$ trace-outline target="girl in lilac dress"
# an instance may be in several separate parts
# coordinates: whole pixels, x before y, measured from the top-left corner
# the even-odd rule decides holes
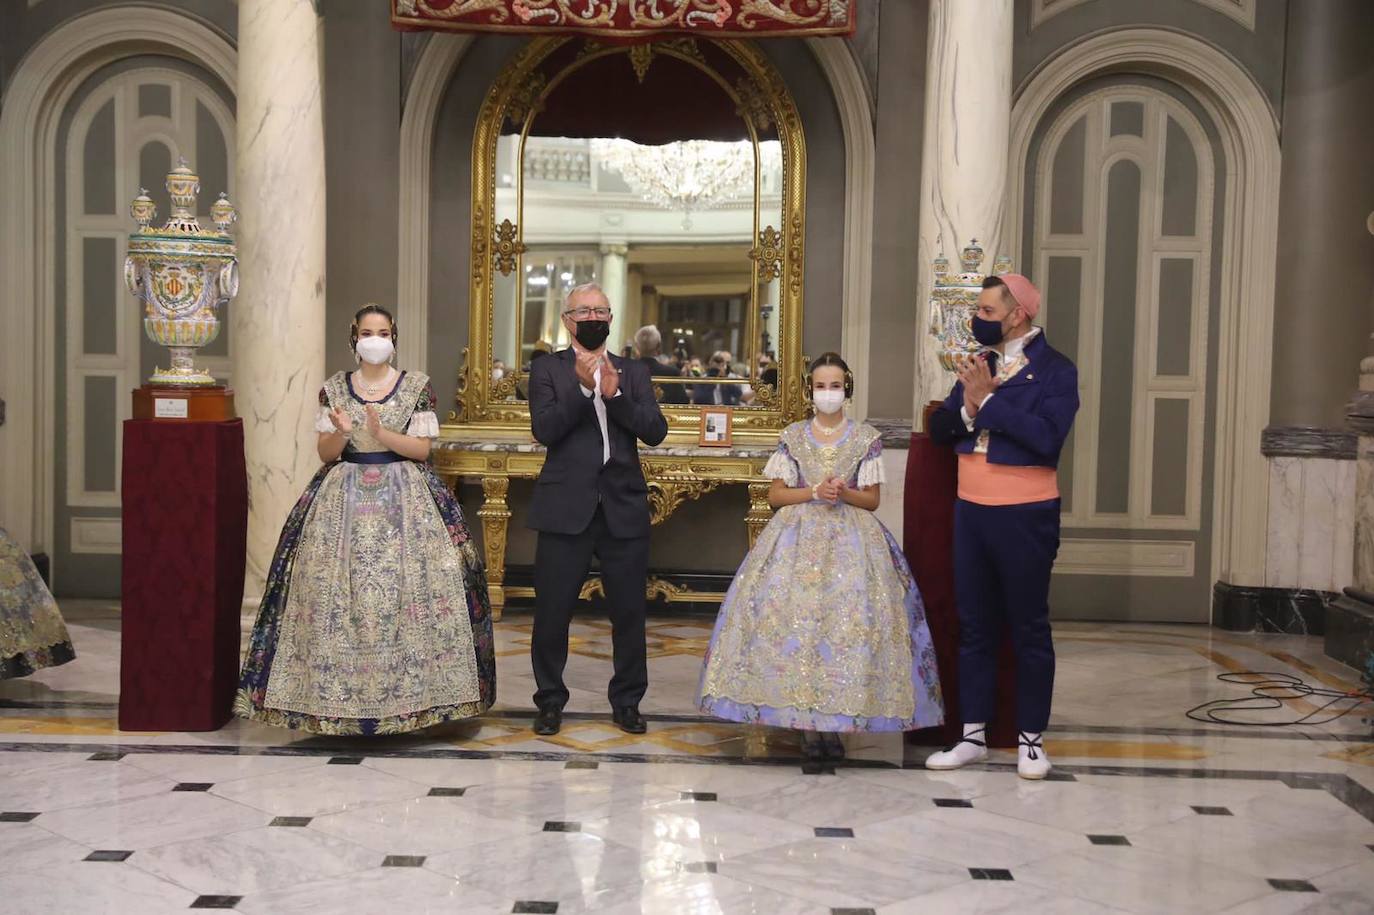
[[[802,730],[806,753],[813,761],[844,756],[838,732],[915,730],[943,723],[943,708],[935,657],[919,591],[899,546],[874,515],[883,481],[880,434],[873,427],[847,419],[842,408],[853,390],[852,374],[839,355],[829,352],[813,362],[809,381],[816,417],[787,427],[763,473],[773,479],[768,497],[775,513],[740,567],[723,602],[708,650],[699,693],[703,711],[728,720]]]

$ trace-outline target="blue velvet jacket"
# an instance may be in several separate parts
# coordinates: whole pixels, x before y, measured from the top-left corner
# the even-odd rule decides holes
[[[1001,384],[974,418],[974,432],[969,432],[961,416],[964,394],[962,382],[958,382],[942,405],[931,413],[928,432],[937,444],[952,444],[959,454],[973,453],[978,431],[990,431],[987,456],[988,462],[1007,465],[1057,467],[1060,454],[1079,406],[1077,369],[1069,359],[1049,346],[1042,331],[1026,345],[1024,353],[1029,363],[1016,375]]]

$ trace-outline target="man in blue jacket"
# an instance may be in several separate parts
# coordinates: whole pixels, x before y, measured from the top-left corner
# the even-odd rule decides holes
[[[1040,308],[1040,293],[1025,276],[1005,273],[985,279],[971,326],[975,337],[986,349],[958,366],[958,380],[947,400],[931,414],[929,433],[936,443],[953,444],[959,459],[954,539],[955,585],[960,625],[959,684],[963,739],[927,759],[928,769],[953,769],[986,758],[986,724],[993,711],[997,656],[1004,624],[1009,630],[1016,657],[1016,711],[1018,734],[1018,774],[1028,779],[1043,779],[1051,768],[1041,740],[1049,719],[1055,667],[1048,603],[1051,572],[1059,547],[1060,505],[1057,477],[1057,461],[1079,405],[1077,369],[1069,359],[1049,346],[1041,329],[1031,324]]]

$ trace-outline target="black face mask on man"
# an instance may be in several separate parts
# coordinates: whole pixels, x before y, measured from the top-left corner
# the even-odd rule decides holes
[[[972,334],[977,341],[984,346],[991,347],[1001,343],[1004,337],[1004,332],[1000,321],[993,321],[984,319],[975,315],[972,319],[971,324]]]
[[[609,334],[609,320],[588,319],[576,322],[575,340],[587,351],[594,351],[600,348],[605,342]]]

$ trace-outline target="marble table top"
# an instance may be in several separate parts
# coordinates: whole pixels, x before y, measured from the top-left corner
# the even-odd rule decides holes
[[[639,450],[641,457],[737,458],[746,459],[766,459],[773,454],[775,448],[767,446],[744,446],[724,448],[714,448],[683,445],[647,447],[641,446]],[[467,451],[497,453],[544,453],[547,449],[539,443],[526,441],[459,441],[442,439],[434,442],[432,449],[436,451]]]

